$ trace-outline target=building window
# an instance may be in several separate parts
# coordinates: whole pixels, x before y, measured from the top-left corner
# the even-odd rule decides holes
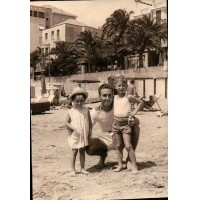
[[[161,10],[157,10],[159,11],[156,11],[156,20],[157,22],[161,21]]]
[[[57,41],[61,40],[60,39],[60,30],[57,30]]]
[[[34,11],[34,17],[37,17],[37,11]]]
[[[30,16],[34,15],[32,14],[32,10],[30,10]]]
[[[44,12],[38,12],[39,19],[40,18],[44,18]]]
[[[48,33],[45,33],[45,40],[49,39],[48,38]]]
[[[54,31],[52,31],[51,34],[51,40],[54,40]]]
[[[45,48],[45,54],[48,55],[48,48]]]

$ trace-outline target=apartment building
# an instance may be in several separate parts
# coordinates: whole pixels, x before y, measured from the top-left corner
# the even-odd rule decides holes
[[[30,52],[34,51],[40,45],[42,41],[42,29],[43,31],[46,27],[46,15],[47,9],[42,7],[32,6],[30,6]]]
[[[60,23],[70,19],[75,19],[78,17],[77,16],[67,12],[55,7],[47,5],[41,6],[36,6],[30,5],[30,52],[34,51],[34,50],[42,44],[42,31],[46,29],[50,28]]]
[[[80,33],[80,32],[85,31],[91,31],[91,33],[95,33],[99,36],[101,36],[102,32],[101,29],[97,29],[89,26],[82,22],[78,21],[74,19],[69,19],[65,21],[55,25],[52,27],[48,29],[42,31],[42,45],[41,43],[42,50],[44,53],[48,53],[54,46],[55,48],[55,42],[58,41],[65,41],[69,43],[75,42],[77,40]]]

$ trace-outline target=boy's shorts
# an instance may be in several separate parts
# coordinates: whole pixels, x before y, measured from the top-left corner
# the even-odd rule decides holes
[[[114,134],[130,134],[132,133],[132,129],[128,124],[128,117],[124,117],[120,118],[114,116],[113,122],[112,131]]]

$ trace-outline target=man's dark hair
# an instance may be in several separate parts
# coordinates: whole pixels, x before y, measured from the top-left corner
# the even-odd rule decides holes
[[[108,84],[105,83],[99,86],[101,87],[98,88],[98,92],[99,96],[101,95],[101,90],[104,89],[111,89],[113,93],[113,88]]]

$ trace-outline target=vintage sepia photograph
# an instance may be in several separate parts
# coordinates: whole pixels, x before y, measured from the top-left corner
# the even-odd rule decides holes
[[[98,0],[80,1],[30,1],[30,98],[31,128],[30,132],[31,166],[30,172],[31,182],[31,200],[108,200],[139,199],[168,199],[168,29],[168,0]]]

